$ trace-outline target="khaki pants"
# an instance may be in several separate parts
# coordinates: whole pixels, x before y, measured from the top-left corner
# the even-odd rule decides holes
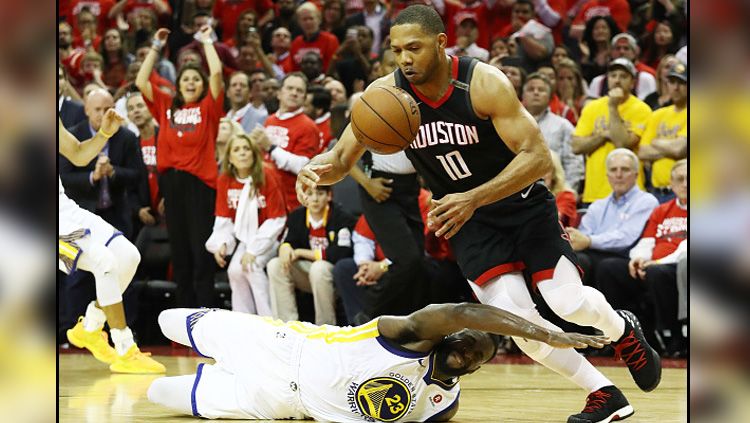
[[[279,258],[274,258],[268,264],[267,270],[270,282],[271,300],[271,305],[274,317],[286,321],[294,321],[299,319],[295,295],[295,288],[313,294],[315,314],[315,324],[320,325],[327,324],[336,325],[335,304],[335,297],[333,279],[333,264],[324,260],[312,262],[305,260],[296,260],[290,267],[289,272],[283,271]]]

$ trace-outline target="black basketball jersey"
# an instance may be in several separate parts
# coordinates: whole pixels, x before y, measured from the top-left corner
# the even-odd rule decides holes
[[[470,57],[452,57],[452,77],[451,84],[442,98],[434,102],[425,97],[412,86],[398,68],[395,72],[396,86],[405,90],[418,101],[421,114],[421,125],[415,139],[405,151],[419,173],[425,180],[436,200],[447,194],[468,191],[492,179],[504,169],[516,156],[506,145],[500,137],[490,119],[481,119],[475,114],[471,104],[469,88],[474,68],[478,61]],[[523,202],[528,205],[529,200],[548,191],[541,185],[536,189],[526,188],[496,203],[508,205]]]

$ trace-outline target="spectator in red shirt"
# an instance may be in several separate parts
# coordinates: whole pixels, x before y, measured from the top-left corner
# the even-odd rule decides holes
[[[283,196],[273,170],[264,164],[261,152],[245,134],[232,136],[222,161],[222,171],[218,183],[213,232],[204,247],[213,254],[217,265],[222,268],[227,267],[226,256],[233,255],[227,270],[231,291],[232,310],[264,316],[272,316],[269,282],[264,269],[269,260],[274,257],[279,246],[279,240],[286,225],[286,209]]]
[[[477,25],[477,37],[475,41],[478,46],[485,49],[489,48],[490,33],[489,20],[489,11],[486,2],[481,0],[450,0],[445,2],[445,11],[444,15],[446,23],[446,33],[448,36],[448,45],[456,45],[457,41],[457,29],[461,22],[468,18],[474,19]]]
[[[581,6],[572,23],[570,32],[570,36],[574,38],[580,38],[584,28],[588,21],[597,16],[611,16],[616,23],[620,31],[624,32],[628,29],[631,19],[631,13],[630,6],[627,0],[589,0]]]
[[[285,74],[292,72],[292,62],[290,53],[291,41],[291,33],[286,27],[279,27],[272,32],[271,47],[272,50],[269,59],[282,69]]]
[[[296,11],[296,17],[298,25],[302,30],[303,34],[296,37],[291,44],[290,50],[293,71],[299,71],[303,55],[310,51],[315,51],[319,54],[323,61],[323,69],[328,69],[330,60],[339,48],[338,38],[329,32],[320,30],[321,16],[321,12],[313,3],[308,1],[299,6]]]
[[[141,11],[153,12],[164,24],[172,12],[169,2],[165,0],[119,0],[109,11],[107,15],[110,20],[115,21],[121,15],[124,19],[131,27],[135,26]]]
[[[678,320],[678,301],[686,301],[685,292],[680,293],[677,283],[677,262],[686,259],[687,247],[688,213],[687,160],[682,159],[673,165],[671,173],[671,187],[675,194],[676,198],[654,209],[638,242],[630,251],[630,260],[623,258],[604,259],[601,263],[596,276],[602,292],[614,307],[623,307],[643,316],[644,333],[651,331],[653,338],[653,329],[670,332],[671,338],[667,345],[666,355],[682,355],[686,353],[687,343],[681,331],[683,323]]]
[[[214,42],[213,47],[223,65],[223,70],[227,76],[231,75],[238,67],[237,61],[232,52],[231,48],[221,42]],[[206,63],[206,58],[201,47],[201,41],[195,39],[180,49],[180,53],[186,50],[194,50],[201,56],[202,60],[204,72],[208,70],[205,65]],[[197,12],[193,17],[193,26],[196,30],[205,26],[210,26],[211,16],[204,12]],[[216,36],[212,33],[214,41]]]
[[[286,198],[287,208],[290,212],[300,205],[295,191],[296,175],[311,158],[320,152],[321,142],[320,132],[312,119],[305,115],[303,106],[306,98],[308,80],[304,75],[298,72],[285,75],[278,95],[279,101],[279,110],[274,114],[269,116],[265,123],[265,128],[256,128],[250,135],[251,139],[266,153],[269,161],[275,164],[278,178]]]
[[[121,86],[124,80],[127,68],[134,60],[134,56],[127,52],[123,44],[123,38],[119,30],[113,28],[106,31],[104,37],[104,41],[101,46],[100,53],[102,56],[104,65],[102,79],[109,89],[113,89]]]
[[[93,28],[93,35],[101,35],[101,31],[111,27],[113,22],[109,18],[109,12],[116,2],[113,0],[73,0],[70,5],[70,16],[74,16],[78,18],[71,22],[74,27],[74,34],[80,36],[83,32],[88,31]],[[81,22],[80,15],[84,10],[91,14],[94,20]]]
[[[157,157],[157,168],[161,175],[160,186],[165,202],[167,222],[175,280],[178,284],[177,301],[181,307],[211,306],[214,297],[213,282],[215,266],[211,255],[206,252],[204,245],[210,234],[214,211],[217,170],[214,150],[219,120],[223,114],[224,93],[221,62],[213,45],[212,28],[206,24],[197,34],[207,58],[210,76],[206,77],[200,68],[190,65],[183,66],[178,75],[177,95],[173,98],[155,87],[149,80],[159,52],[166,42],[170,31],[162,28],[155,34],[152,46],[136,78],[136,83],[159,126]]]
[[[251,29],[257,32],[258,25],[257,24],[257,13],[252,9],[247,9],[240,14],[236,21],[236,29],[233,37],[225,40],[226,45],[235,49],[238,49],[243,43],[243,38]]]
[[[98,49],[101,42],[101,36],[99,33],[99,26],[96,15],[88,8],[82,8],[75,16],[76,27],[73,29],[77,31],[77,35],[74,31],[73,46],[75,47],[89,49],[91,48]]]
[[[586,98],[586,85],[580,69],[577,63],[568,58],[562,58],[555,67],[557,76],[556,92],[561,102],[571,109],[574,113],[574,118],[576,122],[579,117]]]
[[[331,96],[329,92],[322,87],[318,86],[311,86],[307,93],[305,105],[305,114],[315,121],[315,123],[320,131],[322,145],[319,151],[325,151],[334,137],[331,131],[331,115],[330,111],[331,101]]]
[[[222,40],[224,43],[236,36],[237,21],[243,11],[250,9],[255,11],[258,17],[257,26],[261,27],[274,18],[273,2],[270,0],[216,0],[214,4],[213,15],[221,24]]]

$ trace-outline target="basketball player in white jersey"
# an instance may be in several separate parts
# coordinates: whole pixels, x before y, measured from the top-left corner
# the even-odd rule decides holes
[[[431,305],[406,316],[382,316],[358,327],[319,326],[301,322],[284,323],[272,318],[214,309],[172,309],[163,311],[158,318],[162,332],[173,341],[192,346],[198,354],[216,359],[216,364],[198,364],[197,374],[162,378],[153,382],[148,391],[148,398],[152,401],[183,413],[206,418],[263,419],[310,419],[339,422],[448,420],[458,411],[459,377],[473,372],[496,354],[498,338],[489,334],[518,336],[563,348],[601,347],[610,342],[604,337],[551,331],[512,314],[488,305],[462,303]]]
[[[81,208],[72,200],[65,195],[62,184],[59,179],[58,253],[60,270],[69,273],[78,269],[92,272],[95,277],[97,299],[89,304],[85,314],[73,328],[67,331],[68,340],[77,347],[88,349],[97,359],[110,365],[110,371],[121,373],[165,373],[165,367],[140,351],[133,339],[133,334],[127,326],[122,301],[122,295],[135,274],[140,258],[138,250],[116,229],[97,215]],[[93,160],[124,121],[113,109],[108,109],[104,116],[99,131],[89,140],[80,142],[64,128],[59,120],[59,152],[76,166],[86,166]],[[110,346],[103,328],[105,321],[109,324],[114,346]]]

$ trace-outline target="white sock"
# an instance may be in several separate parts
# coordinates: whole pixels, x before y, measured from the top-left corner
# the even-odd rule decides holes
[[[84,328],[86,331],[91,332],[101,330],[106,320],[106,316],[103,311],[96,306],[93,300],[88,306],[86,310],[83,322]]]
[[[133,337],[132,331],[127,327],[123,329],[119,329],[111,328],[110,331],[111,337],[118,355],[123,356],[135,343]]]
[[[593,392],[605,386],[615,385],[607,378],[579,353],[575,350],[571,348],[561,349],[556,348],[546,357],[537,361],[550,369],[567,378],[575,384],[589,392]]]

